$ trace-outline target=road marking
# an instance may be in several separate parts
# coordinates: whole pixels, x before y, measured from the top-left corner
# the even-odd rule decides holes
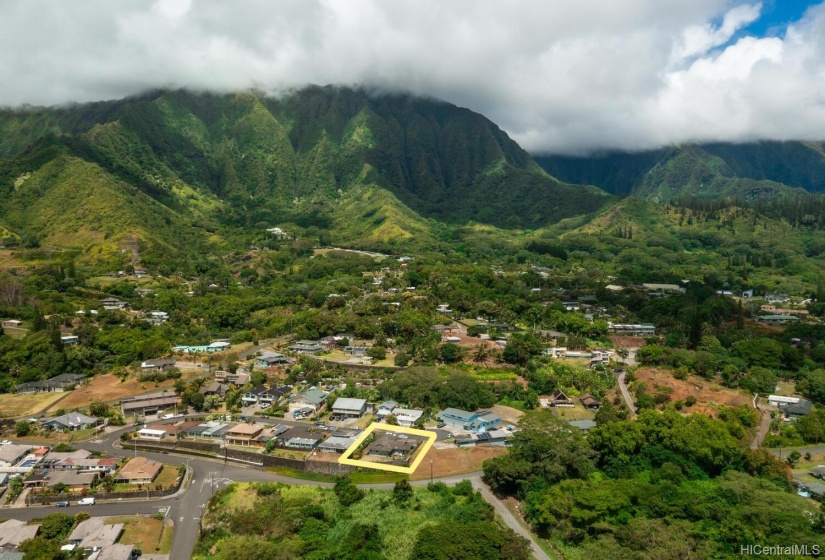
[[[183,522],[184,521],[184,517],[182,515],[179,519],[180,522]]]

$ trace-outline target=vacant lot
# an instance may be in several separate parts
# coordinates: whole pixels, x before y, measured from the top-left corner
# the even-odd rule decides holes
[[[517,424],[519,420],[524,413],[521,411],[511,407],[500,405],[495,405],[492,407],[492,411],[502,417],[503,421],[504,422],[513,424]]]
[[[672,389],[670,396],[671,402],[679,400],[683,401],[689,396],[693,396],[698,402],[688,410],[694,413],[698,412],[707,414],[715,417],[717,408],[720,405],[735,407],[742,405],[748,405],[752,402],[750,397],[737,390],[726,388],[717,383],[694,376],[690,376],[684,381],[675,379],[670,371],[654,368],[640,368],[635,372],[639,381],[647,384],[649,393],[654,394],[657,388],[664,387]]]
[[[172,528],[165,526],[163,521],[148,517],[137,515],[133,516],[113,517],[106,520],[107,524],[124,523],[124,530],[119,542],[123,544],[131,544],[146,554],[169,554],[171,547]]]
[[[505,454],[507,450],[503,447],[497,446],[478,446],[469,448],[453,448],[443,449],[431,448],[415,472],[410,475],[410,480],[418,480],[430,478],[431,474],[431,459],[432,461],[432,476],[436,478],[480,471],[485,460]]]
[[[45,410],[65,396],[69,393],[51,392],[44,393],[24,394],[0,394],[0,417],[9,418],[28,416],[34,416]]]
[[[151,382],[139,382],[134,375],[123,382],[117,377],[112,374],[94,376],[87,385],[78,387],[59,403],[50,407],[50,412],[60,408],[70,409],[86,407],[98,399],[108,402],[118,402],[122,397],[138,395],[156,391],[173,386],[175,380],[168,380],[158,384]],[[183,370],[183,379],[188,379],[200,373],[205,374],[205,371],[191,371]]]

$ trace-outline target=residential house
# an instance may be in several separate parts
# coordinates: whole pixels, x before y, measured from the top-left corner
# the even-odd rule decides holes
[[[219,340],[211,343],[207,346],[207,352],[220,352],[228,350],[231,348],[231,344],[227,341],[223,340]]]
[[[141,439],[156,441],[160,441],[165,438],[169,436],[168,431],[161,429],[148,428],[144,428],[138,431],[138,438]]]
[[[675,284],[644,283],[641,286],[653,296],[659,296],[672,293],[683,293],[687,290],[685,288]]]
[[[151,460],[144,457],[135,457],[127,462],[120,470],[115,477],[115,481],[122,482],[140,484],[146,484],[150,483],[156,478],[163,468],[163,464],[157,461]]]
[[[50,451],[43,459],[39,465],[39,468],[45,470],[74,470],[76,462],[91,458],[93,452],[83,449],[79,449],[69,452],[62,452]]]
[[[393,411],[398,405],[398,403],[394,401],[385,401],[379,405],[377,410],[376,417],[380,420],[393,413]]]
[[[654,336],[656,331],[654,325],[645,323],[641,324],[624,324],[608,323],[608,327],[610,332],[617,335],[643,337]]]
[[[21,328],[23,323],[19,320],[15,320],[11,319],[13,320],[6,320],[2,321],[2,327],[7,328]]]
[[[290,407],[296,407],[304,408],[311,407],[316,413],[323,408],[328,396],[326,393],[315,387],[313,387],[305,391],[294,396],[289,399]]]
[[[285,397],[291,394],[293,386],[285,385],[275,388],[270,388],[259,395],[259,402],[271,404],[280,402]]]
[[[366,355],[369,348],[365,346],[346,346],[343,351],[347,354],[353,356],[358,357],[362,357]]]
[[[162,311],[150,311],[144,315],[143,320],[153,325],[157,326],[161,325],[166,322],[169,318],[167,313]]]
[[[143,432],[161,432],[162,434],[161,438],[177,438],[181,430],[182,424],[166,424],[159,423],[155,424],[150,424],[138,432],[140,434]],[[195,426],[198,422],[196,421],[192,421]]]
[[[40,528],[40,524],[29,524],[28,522],[15,519],[9,519],[0,524],[0,554],[4,550],[15,549],[24,541],[34,538],[37,534]]]
[[[198,391],[205,396],[218,395],[221,399],[225,398],[226,394],[229,390],[229,386],[218,381],[216,381],[204,386]]]
[[[323,438],[318,435],[313,433],[302,427],[295,427],[285,432],[278,436],[276,441],[284,447],[293,449],[310,450],[315,449],[321,442]]]
[[[128,303],[120,300],[116,298],[105,298],[100,300],[100,302],[105,310],[119,310],[123,309],[128,306]]]
[[[105,548],[114,545],[123,531],[124,523],[112,524],[105,524],[105,517],[91,517],[78,524],[69,536],[67,540],[71,543],[83,548]]]
[[[242,423],[233,427],[226,432],[225,439],[226,443],[231,445],[246,446],[251,446],[256,438],[262,433],[266,426],[260,423]]]
[[[97,472],[104,474],[114,472],[117,468],[119,460],[113,457],[106,457],[96,458],[90,457],[85,459],[67,459],[62,466],[75,470],[82,473]]]
[[[356,440],[358,438],[354,436],[350,437],[337,436],[333,435],[328,438],[318,446],[319,452],[336,453],[342,453],[348,449]]]
[[[587,419],[582,420],[573,420],[568,422],[569,425],[573,427],[578,428],[581,432],[586,434],[589,430],[597,426],[595,421]]]
[[[391,432],[387,432],[378,434],[371,444],[369,444],[366,450],[367,455],[390,457],[406,456],[414,451],[422,442],[421,438],[404,434],[399,434]]]
[[[459,447],[472,447],[478,445],[506,446],[510,437],[512,437],[512,433],[502,429],[499,429],[486,432],[459,435],[455,437],[455,444]]]
[[[262,385],[258,385],[249,389],[249,390],[243,393],[242,398],[242,402],[243,406],[250,406],[258,403],[259,395],[263,393],[267,390],[266,386]]]
[[[176,360],[171,358],[161,358],[157,359],[152,359],[141,362],[141,370],[145,372],[150,371],[155,371],[160,372],[175,367],[176,363]]]
[[[601,402],[588,393],[580,398],[581,404],[587,409],[594,410],[598,410],[601,406]]]
[[[18,384],[16,388],[17,393],[62,392],[74,389],[76,385],[86,378],[82,375],[76,374],[61,374],[44,381],[37,381]]]
[[[28,455],[31,449],[31,445],[8,444],[0,445],[0,467],[11,467],[16,465]]]
[[[400,408],[396,407],[392,412],[399,426],[407,427],[411,427],[423,416],[424,412],[421,410]]]
[[[45,485],[51,489],[58,485],[65,485],[68,489],[73,491],[91,488],[93,484],[100,476],[100,472],[82,472],[78,470],[54,470],[45,475]]]
[[[779,407],[785,406],[791,404],[797,404],[801,398],[795,397],[790,397],[775,395],[768,395],[768,404]]]
[[[436,415],[438,419],[451,426],[470,431],[485,431],[501,424],[501,417],[489,411],[483,411],[469,412],[454,408],[448,408]]]
[[[52,418],[43,418],[39,420],[43,428],[64,432],[69,431],[73,431],[90,428],[105,424],[107,422],[100,418],[86,415],[76,412],[70,412],[61,416]]]
[[[178,401],[178,395],[173,391],[163,391],[156,393],[152,393],[145,395],[126,397],[121,398],[121,409],[124,417],[130,417],[134,415],[139,415],[146,416],[155,415],[160,411],[176,406]]]
[[[218,440],[224,438],[226,433],[235,425],[215,420],[211,420],[188,428],[182,432],[182,435],[189,438],[200,439]]]
[[[264,428],[261,433],[252,440],[251,445],[259,447],[264,447],[270,440],[275,439],[277,444],[277,437],[290,429],[290,426],[279,424],[271,427]]]
[[[563,391],[557,389],[550,397],[547,401],[547,406],[551,408],[570,408],[574,407],[574,401],[567,396]]]
[[[812,468],[811,471],[812,476],[825,480],[825,465],[819,465],[819,466]]]
[[[269,367],[280,364],[289,364],[290,362],[289,358],[282,354],[274,352],[264,352],[256,358],[256,366],[261,367]]]
[[[773,314],[771,315],[765,315],[756,317],[756,321],[769,326],[778,326],[792,323],[796,323],[800,321],[799,317],[782,314]]]
[[[332,409],[333,414],[349,418],[360,418],[365,414],[367,407],[367,401],[363,399],[339,397],[334,403]]]
[[[306,340],[299,340],[288,347],[289,350],[298,354],[302,354],[319,355],[324,349],[324,345],[318,341]]]
[[[797,403],[790,404],[780,407],[780,409],[783,413],[786,420],[793,420],[811,413],[812,409],[812,402],[806,399],[800,399]]]

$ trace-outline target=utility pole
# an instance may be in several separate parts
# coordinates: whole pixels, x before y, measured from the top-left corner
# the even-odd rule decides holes
[[[434,460],[430,459],[431,473],[431,477],[430,484],[433,484],[433,461]]]

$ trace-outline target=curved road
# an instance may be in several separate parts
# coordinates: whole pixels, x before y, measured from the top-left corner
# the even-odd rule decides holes
[[[85,510],[91,514],[109,516],[163,513],[173,521],[175,526],[170,556],[170,560],[189,560],[200,532],[200,520],[207,503],[216,490],[232,482],[252,482],[269,481],[295,485],[331,487],[331,483],[290,478],[255,468],[238,465],[219,459],[140,451],[140,455],[156,461],[169,462],[170,456],[175,456],[187,464],[189,480],[183,490],[172,496],[147,500],[136,499],[126,501],[102,502],[90,507],[72,506],[59,510],[72,515]],[[530,535],[481,480],[482,472],[474,472],[461,475],[436,479],[451,485],[468,478],[507,524],[517,533],[530,540],[535,557],[541,560],[550,560]],[[130,452],[117,446],[121,434],[134,428],[130,426],[107,434],[103,437],[82,444],[83,448],[118,456],[126,456]],[[46,515],[55,511],[54,506],[47,505],[23,508],[0,509],[0,516],[28,520]],[[393,489],[394,483],[360,484],[361,488]],[[430,480],[411,481],[411,485],[422,486],[428,484]]]

